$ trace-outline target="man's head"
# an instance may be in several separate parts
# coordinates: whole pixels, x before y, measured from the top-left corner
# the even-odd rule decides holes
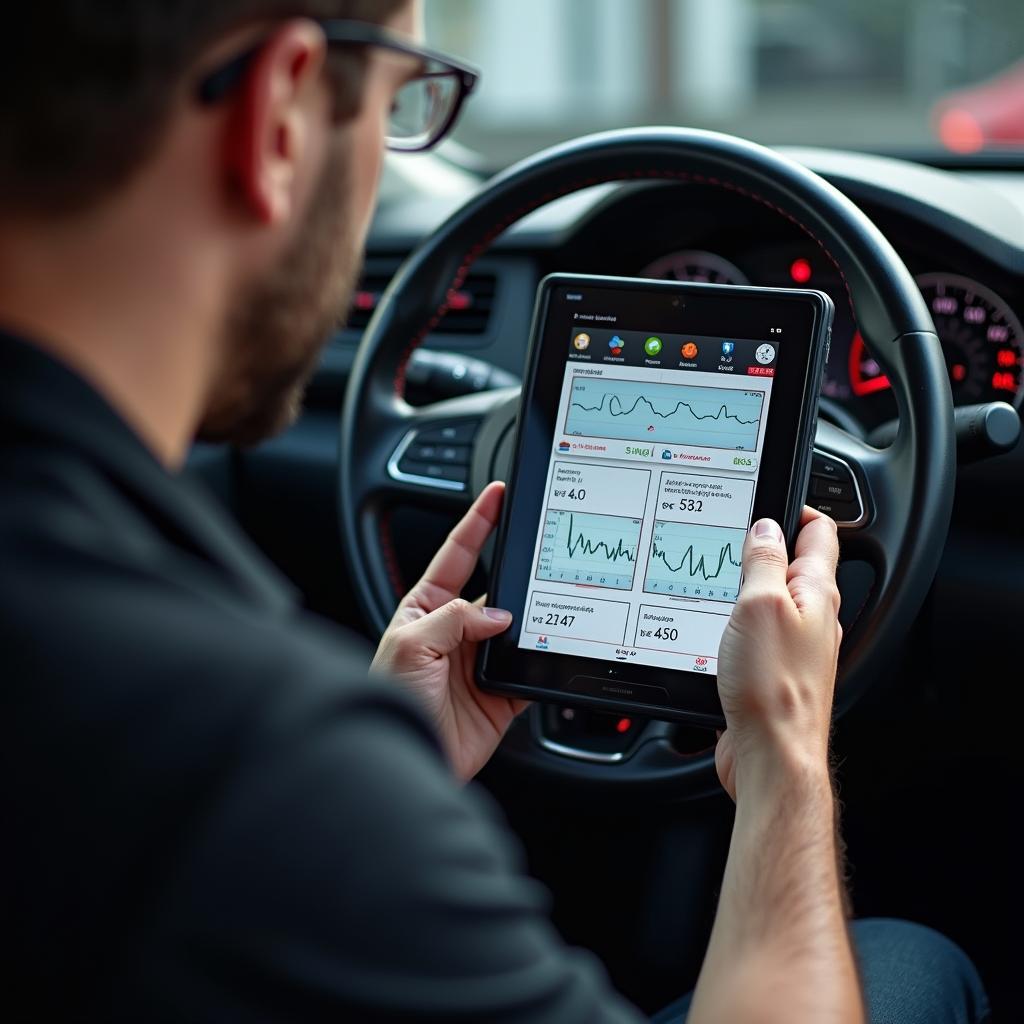
[[[216,279],[222,302],[206,299],[215,323],[208,340],[198,430],[205,437],[253,442],[289,422],[324,341],[347,308],[378,184],[388,114],[397,90],[419,69],[415,59],[371,46],[329,46],[316,19],[345,19],[382,25],[409,36],[418,30],[414,0],[53,0],[46,4],[22,4],[7,37],[22,39],[0,66],[0,225],[79,225],[104,239],[104,220],[163,231],[164,237],[138,238],[140,261],[148,246],[155,263],[167,260],[168,289],[188,278],[190,265]],[[203,102],[200,85],[210,74],[239,63],[236,81],[212,102]],[[198,297],[205,284],[195,271],[191,292]],[[185,255],[175,265],[160,247]]]

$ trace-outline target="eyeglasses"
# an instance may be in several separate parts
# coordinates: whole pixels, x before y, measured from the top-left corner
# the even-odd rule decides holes
[[[427,150],[443,139],[453,126],[466,99],[478,81],[479,73],[468,65],[446,55],[413,44],[381,27],[362,22],[326,18],[318,22],[329,44],[339,46],[372,46],[414,58],[420,66],[397,92],[391,111],[386,137],[386,146],[394,151],[413,152]],[[261,47],[262,42],[206,75],[198,85],[198,100],[210,106],[220,101],[240,82],[251,62]]]

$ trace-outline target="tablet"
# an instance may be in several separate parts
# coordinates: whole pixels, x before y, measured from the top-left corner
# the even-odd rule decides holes
[[[768,516],[780,522],[792,547],[808,480],[821,375],[827,358],[833,310],[829,297],[818,291],[725,286],[552,274],[539,287],[522,394],[514,458],[494,557],[488,602],[514,613],[510,629],[481,647],[477,675],[483,689],[537,700],[714,724],[724,721],[715,683],[721,637],[742,585],[741,556],[745,535],[753,520]]]

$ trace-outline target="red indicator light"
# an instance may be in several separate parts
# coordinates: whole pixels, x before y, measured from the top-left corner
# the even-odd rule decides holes
[[[993,373],[991,384],[994,389],[1012,392],[1016,392],[1017,385],[1013,374],[1009,372],[997,372]]]
[[[617,722],[615,727],[617,732],[621,734],[628,732],[631,727],[631,720],[628,718],[620,718]]]
[[[859,331],[853,337],[850,348],[848,368],[853,394],[860,397],[890,388],[891,384],[886,376],[880,373],[880,367],[868,355],[863,338]]]
[[[966,367],[962,364],[954,364],[951,368],[951,377],[954,382],[961,382],[966,379],[967,373]]]
[[[790,267],[790,275],[793,281],[799,284],[805,283],[809,281],[812,275],[812,267],[808,260],[801,258],[797,258],[792,263]]]
[[[368,311],[375,308],[377,301],[377,297],[374,293],[367,291],[357,291],[354,297],[353,305],[357,310]]]
[[[940,116],[938,123],[938,134],[941,141],[951,151],[961,153],[971,153],[982,149],[985,143],[984,132],[976,117],[969,111],[955,107],[947,110]]]
[[[472,306],[473,298],[470,292],[463,290],[460,291],[450,290],[447,295],[449,309],[455,311],[459,311],[467,309]]]
[[[1011,349],[1002,349],[997,354],[997,364],[1001,367],[1014,367],[1017,363],[1017,354]]]

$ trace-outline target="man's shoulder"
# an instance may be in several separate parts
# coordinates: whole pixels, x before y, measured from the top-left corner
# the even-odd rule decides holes
[[[125,499],[101,474],[79,460],[54,458],[4,475],[12,485],[0,511],[0,617],[7,701],[16,700],[20,711],[60,709],[64,715],[80,713],[94,726],[101,725],[105,709],[112,724],[130,714],[141,731],[160,728],[161,719],[223,724],[224,729],[252,728],[261,714],[285,724],[302,704],[310,715],[321,705],[388,697],[366,677],[371,652],[365,640],[307,614],[294,605],[262,601],[240,587],[216,565],[168,541],[133,501]],[[398,716],[408,718],[408,707],[397,697],[392,702]]]

